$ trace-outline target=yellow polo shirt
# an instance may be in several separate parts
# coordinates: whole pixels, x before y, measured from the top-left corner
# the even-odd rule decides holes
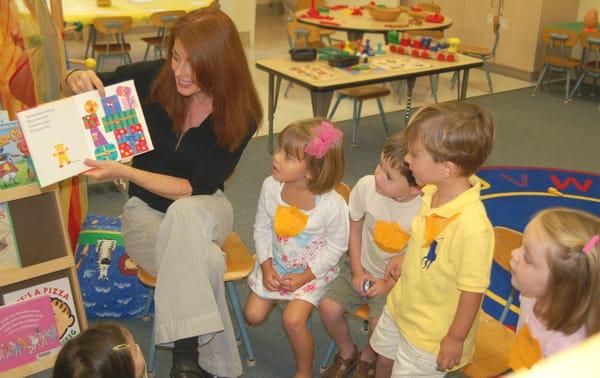
[[[412,222],[407,252],[400,279],[387,297],[387,308],[391,313],[401,333],[407,341],[417,347],[434,354],[438,353],[441,340],[447,333],[455,315],[461,291],[484,293],[489,285],[494,245],[494,236],[493,229],[480,198],[480,180],[473,176],[468,179],[472,187],[451,201],[437,208],[431,209],[431,200],[438,187],[431,185],[423,187],[423,202],[419,212]],[[429,247],[424,247],[425,221],[426,217],[434,214],[447,218],[459,214],[453,221],[449,223],[437,237],[436,259],[427,269],[423,267],[423,258],[428,255]],[[459,368],[468,363],[472,355],[476,328],[475,323],[465,341]]]

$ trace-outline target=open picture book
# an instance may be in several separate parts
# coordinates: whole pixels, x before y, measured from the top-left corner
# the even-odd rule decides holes
[[[26,141],[40,186],[44,187],[70,177],[77,175],[90,169],[84,162],[85,159],[122,161],[153,149],[152,143],[133,80],[120,83],[105,87],[105,97],[100,97],[99,92],[95,90],[44,104],[18,113],[17,115],[21,129]]]

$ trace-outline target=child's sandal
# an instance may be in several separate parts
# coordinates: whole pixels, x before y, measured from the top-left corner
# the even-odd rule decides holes
[[[355,344],[353,356],[348,359],[343,359],[338,352],[335,356],[333,364],[326,369],[321,376],[323,378],[344,378],[349,376],[356,367],[360,356],[359,350]]]

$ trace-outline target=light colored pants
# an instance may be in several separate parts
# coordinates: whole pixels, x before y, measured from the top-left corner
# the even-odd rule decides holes
[[[376,353],[394,361],[391,378],[410,377],[443,377],[445,373],[437,371],[437,355],[423,350],[412,345],[402,336],[386,306],[385,306],[370,340],[370,345]]]
[[[219,376],[233,377],[242,375],[242,368],[225,294],[224,278],[225,266],[225,256],[220,247],[232,229],[233,213],[231,205],[222,192],[218,191],[212,195],[198,195],[177,200],[163,213],[153,209],[137,197],[131,197],[124,207],[123,218],[123,235],[126,253],[147,272],[156,276],[155,303],[156,312],[154,326],[156,344],[168,343],[183,338],[199,336],[199,363],[206,371]]]

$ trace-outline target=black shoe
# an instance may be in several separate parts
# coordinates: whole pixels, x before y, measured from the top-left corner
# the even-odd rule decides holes
[[[171,378],[207,378],[210,376],[205,374],[206,373],[195,361],[189,360],[181,360],[176,362],[171,371]]]

